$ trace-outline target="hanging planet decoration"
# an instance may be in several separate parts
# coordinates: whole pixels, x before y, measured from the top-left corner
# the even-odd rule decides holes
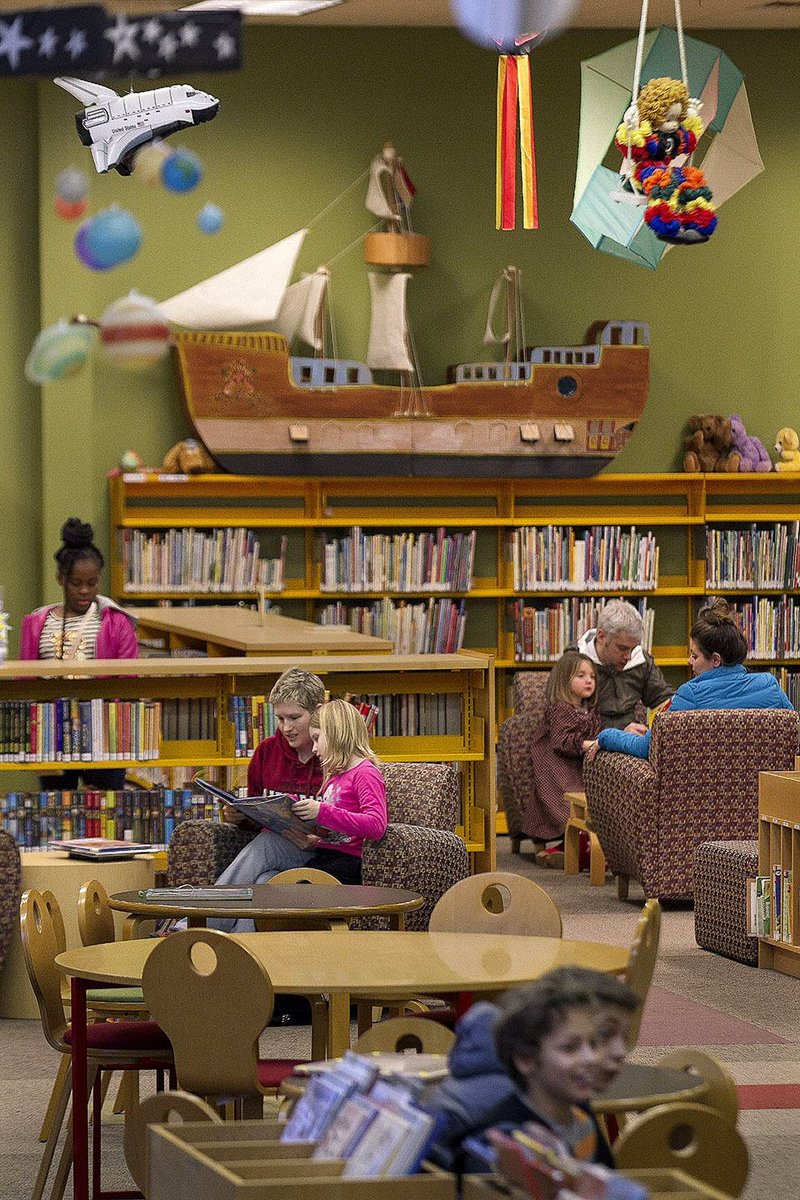
[[[56,323],[43,329],[37,336],[25,364],[24,371],[26,378],[33,384],[46,384],[62,380],[78,371],[88,359],[93,336],[93,329],[91,325],[70,323],[63,318]]]
[[[131,259],[139,250],[142,240],[142,232],[139,223],[130,213],[114,205],[82,223],[76,235],[74,245],[75,251],[80,261],[91,270],[102,271],[111,269]]]
[[[63,170],[57,175],[55,183],[55,194],[63,200],[74,203],[83,200],[87,197],[90,185],[87,175],[82,171],[74,167],[70,167]]]
[[[208,203],[199,212],[197,216],[197,225],[201,232],[210,235],[218,233],[224,224],[224,214],[221,208],[214,204]]]
[[[56,213],[62,220],[69,221],[80,219],[86,214],[88,207],[88,198],[79,199],[74,201],[66,199],[57,194],[54,198],[54,209]]]
[[[134,176],[149,185],[154,185],[160,182],[162,165],[171,153],[171,149],[162,141],[157,139],[152,142],[144,145],[136,154],[134,162]]]
[[[178,194],[190,192],[199,184],[203,174],[203,167],[200,159],[191,151],[181,148],[168,155],[161,167],[161,181],[168,190]]]
[[[125,369],[141,371],[146,370],[162,359],[167,352],[170,344],[170,327],[154,300],[133,290],[126,296],[112,303],[103,313],[99,323],[101,345],[106,355],[118,366]]]

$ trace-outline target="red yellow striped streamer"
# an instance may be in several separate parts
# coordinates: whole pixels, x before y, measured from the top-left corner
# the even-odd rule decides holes
[[[533,111],[530,68],[530,56],[523,55],[518,58],[518,85],[520,136],[520,147],[523,203],[523,228],[528,229],[538,229],[538,207],[533,119]]]
[[[498,62],[497,118],[496,225],[497,229],[514,230],[516,222],[516,182],[517,88],[518,72],[516,56],[501,55]]]

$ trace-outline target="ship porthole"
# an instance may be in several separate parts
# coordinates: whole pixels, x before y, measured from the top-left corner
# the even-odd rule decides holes
[[[568,375],[562,375],[557,382],[557,389],[560,395],[567,398],[575,395],[578,390],[578,381],[574,376]]]

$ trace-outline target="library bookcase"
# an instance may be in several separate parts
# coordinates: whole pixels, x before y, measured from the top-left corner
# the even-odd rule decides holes
[[[458,696],[460,712],[459,730],[448,734],[375,737],[372,743],[379,758],[389,762],[438,761],[458,764],[461,783],[462,817],[458,832],[464,839],[475,870],[489,870],[495,867],[495,721],[494,674],[491,655],[465,650],[459,654],[403,656],[384,654],[347,656],[327,655],[257,658],[159,658],[131,660],[96,660],[80,664],[80,677],[74,677],[75,666],[61,661],[8,661],[0,665],[0,702],[35,704],[58,700],[125,702],[202,699],[216,707],[216,720],[208,723],[208,737],[180,737],[181,731],[162,730],[157,759],[127,758],[118,752],[111,765],[131,765],[136,768],[232,767],[244,761],[236,753],[233,697],[267,696],[279,675],[290,666],[300,666],[319,674],[331,695],[367,693],[378,696]],[[24,763],[0,754],[0,771],[39,773],[69,769],[73,762],[48,760],[33,754]],[[86,759],[79,764],[84,769],[108,767],[110,761]]]
[[[176,529],[252,531],[262,539],[265,558],[285,551],[284,587],[273,595],[287,615],[318,620],[322,606],[339,601],[345,606],[390,600],[402,603],[432,596],[466,603],[465,646],[493,654],[498,674],[498,721],[508,714],[511,674],[518,669],[547,669],[574,632],[574,623],[552,614],[553,642],[535,646],[536,661],[519,661],[520,643],[514,627],[514,604],[540,613],[569,601],[602,601],[618,595],[646,604],[654,613],[653,655],[676,684],[686,677],[688,632],[705,595],[720,594],[745,608],[746,624],[753,626],[753,665],[781,667],[783,684],[795,699],[800,650],[791,633],[796,598],[800,639],[800,556],[787,566],[778,586],[771,575],[769,587],[740,575],[722,585],[706,574],[708,538],[734,532],[752,558],[753,545],[777,540],[776,526],[790,542],[800,518],[800,488],[792,474],[732,475],[672,474],[599,476],[587,479],[478,480],[448,479],[296,479],[219,475],[178,478],[138,473],[111,478],[112,596],[122,603],[253,600],[248,592],[135,590],[124,578],[123,539],[134,531],[152,534]],[[388,535],[444,529],[453,534],[476,530],[472,586],[458,593],[436,589],[333,592],[321,588],[325,543],[345,535],[352,526]],[[521,540],[535,530],[552,539],[552,529],[560,530],[571,570],[577,544],[587,559],[598,558],[600,582],[592,585],[583,566],[569,579],[551,571],[534,588],[515,588],[511,544],[516,529]],[[633,531],[645,538],[651,532],[658,547],[659,571],[652,587],[635,578],[614,582],[620,537]]]
[[[776,871],[783,880],[782,899],[786,901],[786,910],[775,922],[774,891],[771,902],[771,919],[774,937],[759,937],[758,966],[800,978],[800,924],[796,883],[800,869],[800,773],[795,772],[762,772],[759,777],[758,871],[760,876],[775,880]]]

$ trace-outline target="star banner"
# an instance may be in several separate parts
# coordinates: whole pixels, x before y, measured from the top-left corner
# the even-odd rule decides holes
[[[242,17],[239,11],[222,10],[169,12],[132,18],[119,14],[111,16],[98,4],[77,7],[42,9],[0,14],[0,75],[71,76],[91,71],[128,77],[131,72],[151,77],[167,72],[236,70],[242,66]]]

